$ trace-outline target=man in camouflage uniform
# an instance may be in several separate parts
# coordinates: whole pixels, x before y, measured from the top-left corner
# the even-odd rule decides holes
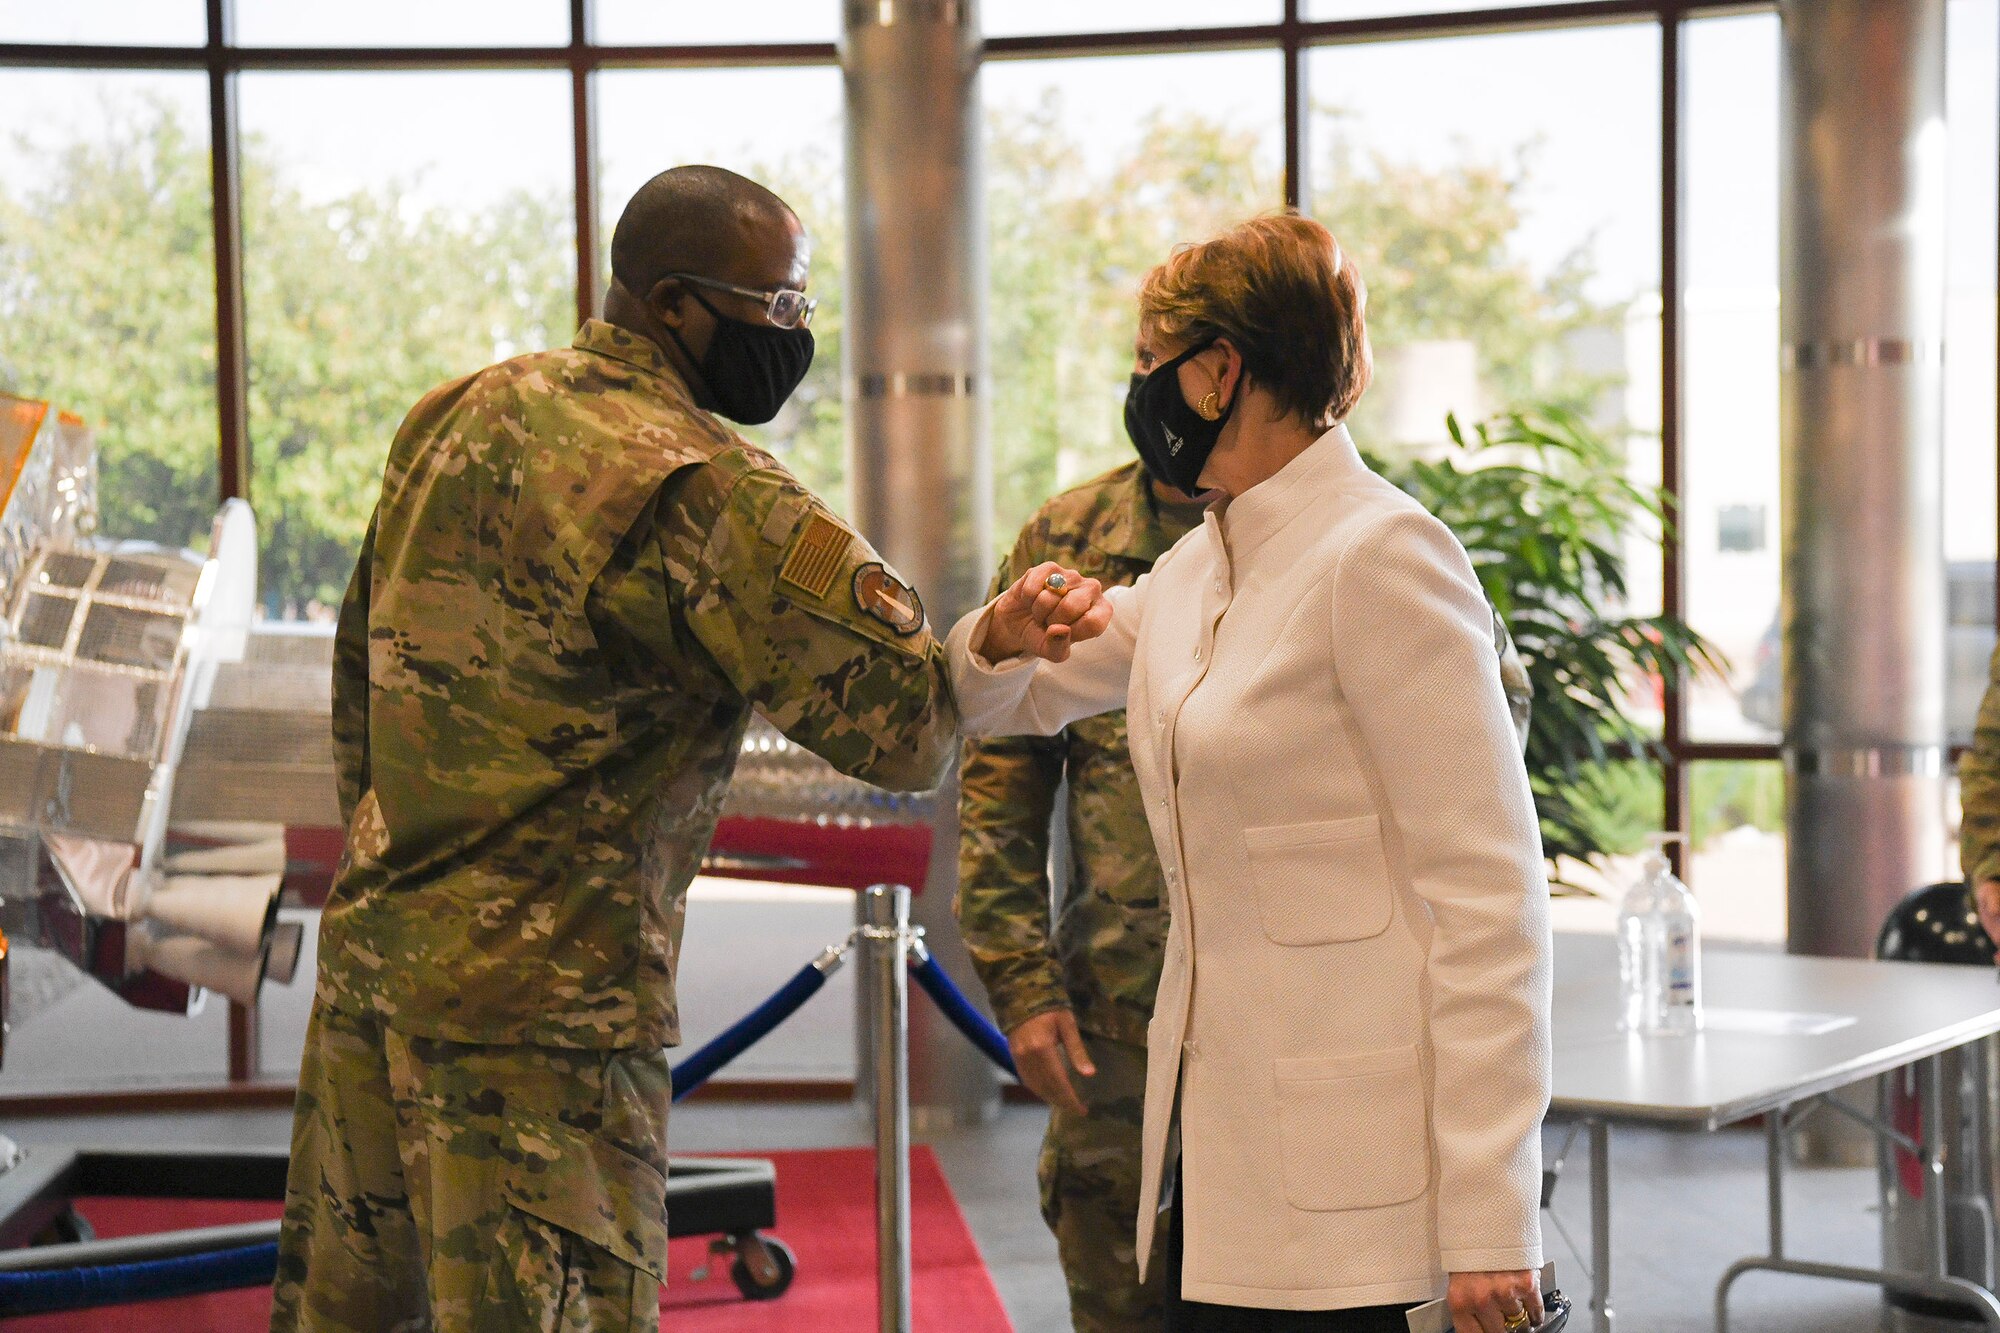
[[[673,982],[687,888],[706,849],[752,707],[845,773],[899,789],[933,785],[956,729],[944,665],[913,591],[780,465],[717,419],[769,420],[809,362],[806,234],[788,207],[757,185],[718,168],[677,168],[642,187],[618,223],[605,321],[587,321],[571,348],[520,357],[431,391],[397,432],[336,638],[334,727],[348,845],[321,928],[317,993],[304,1056],[272,1328],[280,1330],[654,1330],[665,1255],[667,1047],[679,1039]]]
[[[1134,1240],[1147,1030],[1163,961],[1167,921],[1164,884],[1132,769],[1123,711],[1086,718],[1052,737],[1007,737],[968,742],[962,764],[960,886],[956,909],[961,932],[1026,1084],[1052,1107],[1038,1165],[1042,1214],[1055,1235],[1069,1290],[1073,1325],[1081,1333],[1160,1329],[1164,1315],[1159,1244],[1140,1285]],[[1053,498],[1033,516],[995,578],[994,593],[1042,561],[1055,561],[1109,586],[1130,585],[1201,519],[1201,506],[1151,478],[1134,461]],[[1050,930],[1050,823],[1059,787],[1067,779],[1068,882],[1059,918]],[[1072,1081],[1065,1064],[1088,1076]]]
[[[1037,1167],[1042,1213],[1057,1240],[1076,1333],[1151,1333],[1164,1327],[1164,1227],[1156,1230],[1146,1283],[1138,1282],[1134,1229],[1138,1206],[1147,1027],[1162,967],[1168,922],[1164,882],[1131,763],[1123,711],[1075,722],[1055,737],[1009,737],[968,742],[962,764],[960,886],[956,909],[961,932],[1026,1084],[1052,1108]],[[1110,586],[1134,584],[1179,538],[1201,523],[1202,505],[1147,475],[1134,461],[1050,499],[1029,521],[995,578],[994,594],[1039,562],[1054,561]],[[1517,729],[1525,740],[1530,692],[1524,665],[1496,615],[1496,652]],[[1052,932],[1049,864],[1052,813],[1066,779],[1067,886]]]

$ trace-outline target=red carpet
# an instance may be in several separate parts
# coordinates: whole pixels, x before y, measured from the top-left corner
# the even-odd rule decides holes
[[[671,1242],[669,1286],[662,1298],[662,1329],[683,1333],[870,1333],[876,1328],[874,1285],[873,1154],[865,1148],[745,1154],[770,1158],[777,1163],[779,1236],[797,1255],[799,1272],[788,1293],[774,1301],[753,1303],[742,1300],[721,1264],[705,1282],[691,1283],[686,1275],[706,1257],[706,1240],[695,1236]],[[935,1157],[927,1147],[918,1146],[912,1161],[913,1325],[924,1333],[1013,1333],[1013,1329]],[[267,1327],[269,1290],[260,1288],[87,1311],[7,1320],[6,1333],[78,1333],[82,1330],[145,1330],[149,1333],[247,1333]],[[276,1217],[281,1210],[275,1203],[101,1198],[79,1200],[79,1207],[105,1237]]]
[[[748,1154],[772,1158],[777,1166],[779,1223],[773,1232],[796,1252],[800,1271],[791,1289],[775,1302],[745,1303],[720,1267],[705,1283],[690,1283],[685,1275],[705,1256],[705,1241],[695,1237],[671,1242],[669,1285],[663,1299],[663,1328],[691,1333],[776,1333],[785,1329],[818,1333],[873,1333],[876,1328],[874,1220],[874,1154],[868,1149]],[[961,1212],[930,1148],[914,1148],[911,1173],[914,1329],[929,1333],[1014,1333]]]

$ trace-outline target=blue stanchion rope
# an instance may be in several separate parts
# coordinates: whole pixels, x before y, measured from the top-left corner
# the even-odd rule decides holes
[[[994,1025],[982,1015],[931,956],[924,954],[912,965],[911,973],[954,1026],[997,1066],[1011,1076],[1018,1076],[1007,1040]]]
[[[0,1316],[63,1311],[272,1284],[275,1277],[278,1247],[274,1241],[250,1246],[125,1264],[0,1273]]]
[[[673,1100],[678,1103],[724,1066],[774,1029],[821,989],[827,977],[815,964],[808,964],[776,992],[749,1014],[689,1056],[672,1069]]]

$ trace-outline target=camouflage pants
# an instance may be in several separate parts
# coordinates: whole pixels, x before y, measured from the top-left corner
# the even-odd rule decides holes
[[[507,1330],[654,1332],[665,1257],[665,1134],[671,1081],[664,1053],[468,1045],[409,1036],[318,1003],[309,1024],[299,1089],[272,1323],[273,1333],[465,1333]]]
[[[1080,1118],[1053,1108],[1040,1155],[1038,1174],[1043,1215],[1055,1236],[1069,1294],[1075,1333],[1158,1333],[1164,1324],[1163,1269],[1164,1226],[1157,1232],[1146,1283],[1139,1283],[1134,1232],[1138,1206],[1146,1048],[1086,1033],[1085,1042],[1098,1074],[1073,1080],[1090,1114]]]

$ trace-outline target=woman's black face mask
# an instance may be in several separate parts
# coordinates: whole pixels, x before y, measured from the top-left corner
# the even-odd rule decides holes
[[[1201,490],[1199,478],[1235,405],[1233,401],[1211,422],[1188,405],[1177,381],[1179,367],[1215,343],[1213,339],[1195,345],[1144,375],[1133,374],[1125,406],[1125,427],[1149,475],[1191,496]]]
[[[808,327],[784,328],[738,320],[723,314],[690,286],[685,289],[715,320],[715,329],[703,357],[696,359],[675,329],[666,329],[697,369],[706,389],[697,399],[700,406],[739,423],[754,425],[771,421],[805,376],[815,353],[815,341]]]

